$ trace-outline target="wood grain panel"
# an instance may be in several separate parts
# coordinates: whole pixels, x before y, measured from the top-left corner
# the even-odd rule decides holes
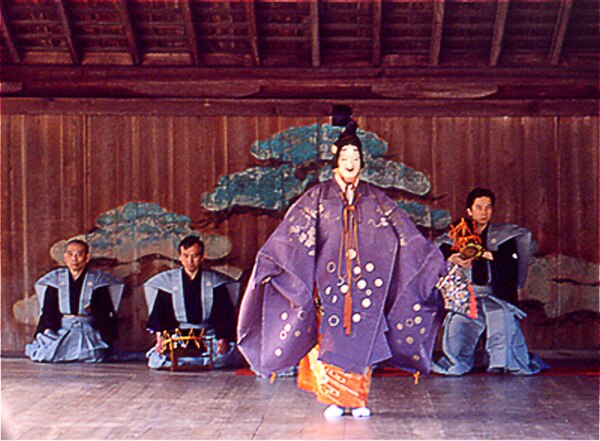
[[[330,122],[327,117],[248,116],[159,114],[78,114],[2,115],[2,139],[2,328],[3,350],[21,351],[34,329],[15,322],[11,309],[14,303],[33,294],[33,281],[57,265],[47,253],[54,242],[93,229],[97,215],[131,201],[155,202],[169,210],[189,216],[194,223],[215,218],[200,206],[201,193],[214,189],[220,177],[261,163],[249,153],[254,140],[264,140],[289,127]],[[495,221],[521,223],[532,230],[543,254],[559,253],[598,262],[598,124],[595,117],[498,117],[464,116],[402,117],[399,111],[388,116],[359,116],[360,126],[388,142],[391,157],[426,173],[433,187],[423,201],[435,207],[450,210],[454,218],[464,213],[464,198],[475,185],[492,188],[498,195]],[[228,236],[234,245],[227,262],[244,269],[247,278],[257,252],[281,220],[281,215],[249,213],[232,213],[225,221],[202,226],[204,230]],[[147,315],[141,283],[149,276],[165,268],[166,263],[139,262],[126,279],[128,289],[121,312],[121,348],[141,350],[150,343],[143,328]],[[133,251],[132,260],[138,257],[138,250]]]
[[[593,261],[598,261],[598,119],[594,117],[582,118],[560,118],[558,124],[559,162],[559,177],[560,193],[558,218],[559,238],[559,251],[564,254],[577,257],[581,257]]]
[[[1,139],[2,201],[2,224],[1,236],[2,276],[0,280],[2,292],[1,299],[1,313],[2,347],[14,348],[32,334],[34,330],[34,326],[23,326],[17,324],[12,313],[13,304],[16,300],[33,296],[30,277],[31,269],[27,260],[29,248],[26,238],[25,230],[27,223],[24,206],[25,195],[24,190],[23,143],[23,129],[25,117],[16,115],[9,117],[3,117],[1,121],[2,134]]]
[[[48,247],[39,249],[37,244],[46,244],[51,243],[55,240],[56,234],[62,230],[61,219],[61,189],[60,182],[61,170],[60,139],[60,130],[61,116],[55,116],[49,117],[39,116],[25,119],[24,136],[24,142],[22,146],[23,188],[23,224],[25,240],[24,245],[26,264],[31,271],[29,278],[36,279],[42,275],[34,269],[41,268],[45,270],[50,269],[48,262]]]
[[[63,115],[60,122],[61,138],[58,147],[60,151],[60,190],[61,214],[60,219],[62,228],[59,234],[63,237],[76,234],[90,228],[81,215],[84,209],[84,199],[83,184],[85,180],[84,157],[85,118],[81,116]]]
[[[489,122],[489,149],[492,160],[489,167],[490,177],[489,186],[494,192],[496,196],[496,202],[493,215],[496,222],[521,223],[519,218],[523,188],[521,181],[522,157],[521,153],[523,144],[520,120],[519,118],[499,117],[501,118],[491,118]]]
[[[128,132],[129,118],[116,118],[108,116],[90,116],[86,122],[87,126],[86,130],[84,159],[85,163],[84,167],[85,173],[83,183],[86,189],[87,223],[89,228],[94,227],[97,216],[104,212],[123,204],[124,200],[125,186],[124,166],[129,160],[127,153],[126,136]]]
[[[432,142],[433,146],[432,155],[434,170],[432,174],[432,192],[441,199],[436,207],[450,210],[453,219],[464,215],[464,199],[471,186],[470,182],[464,182],[465,173],[460,173],[466,167],[461,158],[461,151],[454,150],[457,138],[461,139],[460,135],[464,122],[458,118],[432,118]]]
[[[532,236],[538,243],[542,255],[557,251],[556,245],[558,234],[557,222],[559,185],[558,174],[558,157],[557,122],[556,118],[524,118],[525,124],[523,132],[526,143],[523,153],[524,171],[523,169],[524,186],[523,190],[524,194],[525,206],[521,207],[523,223],[532,231]]]

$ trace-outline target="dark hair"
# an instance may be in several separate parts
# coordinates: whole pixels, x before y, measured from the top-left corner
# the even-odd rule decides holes
[[[198,236],[194,235],[189,235],[180,241],[177,249],[179,254],[181,254],[182,248],[186,250],[197,244],[199,246],[201,255],[204,255],[204,251],[205,247],[203,243]]]
[[[477,198],[484,197],[489,197],[493,207],[495,204],[495,195],[491,190],[483,188],[474,188],[468,195],[466,201],[466,208],[471,209],[473,204]]]
[[[332,110],[332,123],[331,121],[332,126],[345,127],[352,119],[352,108],[347,105],[333,105]]]
[[[334,155],[333,162],[333,168],[336,168],[338,166],[339,156],[341,151],[343,147],[348,145],[352,145],[357,146],[360,157],[361,168],[364,168],[364,159],[362,149],[362,144],[357,134],[356,135],[357,126],[356,121],[350,120],[346,125],[344,130],[337,140],[334,144],[337,148]]]
[[[90,250],[89,246],[87,242],[81,239],[72,239],[68,241],[65,247],[65,251],[68,246],[72,244],[78,244],[83,246],[84,248],[85,254],[89,254]]]

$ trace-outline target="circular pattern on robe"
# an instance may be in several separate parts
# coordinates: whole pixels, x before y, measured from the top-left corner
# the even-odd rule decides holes
[[[283,353],[282,349],[280,348],[276,348],[274,351],[274,355],[277,357],[281,357]]]
[[[426,332],[426,328],[424,327],[422,328],[421,328],[419,332],[420,332],[420,334],[424,335]]]
[[[414,322],[412,318],[407,318],[405,321],[406,326],[408,327],[412,327],[414,326]]]
[[[282,312],[280,316],[281,320],[287,320],[289,316],[287,312]]]
[[[367,287],[367,283],[364,279],[360,279],[357,283],[356,286],[357,284],[358,289],[362,290]]]
[[[331,302],[333,304],[337,302],[338,298],[338,296],[337,295],[333,295]]]
[[[365,266],[365,270],[370,273],[374,271],[375,267],[375,266],[372,262],[368,262]]]
[[[331,262],[328,262],[326,268],[329,273],[331,273],[335,272],[336,268],[336,264],[332,261],[329,261]]]
[[[370,307],[372,303],[370,299],[369,298],[365,298],[361,301],[361,305],[365,308],[369,308]]]
[[[357,275],[361,274],[362,271],[360,267],[358,266],[357,266],[353,268],[353,272],[356,276]]]
[[[415,361],[419,361],[420,359],[419,355],[413,355],[412,359]]]
[[[346,293],[350,290],[349,289],[348,285],[345,284],[340,287],[340,291],[345,294]]]
[[[292,325],[289,323],[287,323],[284,327],[283,329],[287,332],[290,332],[292,328]]]
[[[357,254],[355,250],[353,249],[349,249],[346,254],[346,255],[349,259],[354,260],[356,258]]]
[[[371,289],[367,289],[365,292],[367,296],[370,296],[372,294],[372,290]]]
[[[415,324],[419,325],[422,321],[422,317],[418,316],[416,316],[414,320]]]
[[[397,322],[396,327],[399,331],[403,330],[403,324],[399,323],[398,324]]]
[[[420,304],[417,304],[413,305],[413,310],[415,311],[419,311],[421,310],[421,306]]]
[[[405,342],[409,344],[413,344],[414,342],[414,341],[413,337],[409,336],[407,338],[406,336]]]
[[[296,337],[300,337],[301,336],[301,332],[300,330],[296,330],[294,333],[295,338]]]
[[[330,295],[331,293],[332,288],[329,286],[327,287],[326,287],[325,291],[325,295]]]
[[[352,320],[355,324],[356,323],[360,322],[362,318],[361,318],[360,314],[356,313],[354,315],[353,313]]]
[[[340,322],[340,320],[338,316],[336,315],[332,315],[328,318],[328,322],[331,327],[333,327],[337,326]]]
[[[300,320],[304,320],[306,317],[306,312],[304,310],[300,310],[297,315]]]
[[[384,282],[383,281],[381,278],[377,278],[374,282],[374,285],[379,288],[379,287],[383,286]]]
[[[286,339],[288,334],[287,333],[286,331],[282,330],[279,335],[279,337],[281,340],[285,340]]]

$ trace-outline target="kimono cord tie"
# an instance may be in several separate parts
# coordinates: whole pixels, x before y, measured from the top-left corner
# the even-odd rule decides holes
[[[352,295],[352,282],[358,280],[362,274],[360,270],[354,279],[352,271],[352,260],[356,259],[358,267],[361,268],[361,264],[358,243],[358,226],[356,204],[360,197],[360,193],[356,195],[353,204],[348,203],[344,193],[340,192],[340,195],[344,201],[344,207],[342,215],[343,225],[343,231],[339,249],[338,264],[338,280],[346,280],[348,289],[344,297],[344,307],[343,326],[346,335],[351,335]],[[345,264],[345,274],[342,273],[342,268],[344,262]]]

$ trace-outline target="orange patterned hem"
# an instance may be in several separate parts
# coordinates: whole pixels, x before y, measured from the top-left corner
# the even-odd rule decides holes
[[[323,362],[318,359],[319,345],[316,345],[307,355],[300,360],[297,383],[299,388],[315,394],[317,399],[324,404],[333,404],[343,407],[351,408],[366,407],[368,395],[370,388],[372,370],[370,366],[365,374],[361,374],[350,372],[345,372],[340,368]]]

